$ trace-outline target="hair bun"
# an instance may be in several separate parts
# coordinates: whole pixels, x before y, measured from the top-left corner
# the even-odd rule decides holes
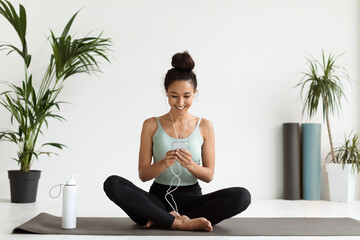
[[[171,65],[175,68],[184,71],[192,71],[195,66],[195,64],[192,58],[188,52],[186,51],[182,52],[184,53],[176,53],[172,58],[172,60]]]

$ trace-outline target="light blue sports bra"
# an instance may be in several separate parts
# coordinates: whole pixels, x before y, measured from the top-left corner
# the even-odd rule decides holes
[[[164,159],[168,151],[172,150],[172,146],[173,142],[187,142],[188,150],[191,152],[193,161],[200,165],[201,163],[201,155],[202,151],[203,139],[200,133],[199,126],[201,119],[199,119],[196,127],[189,137],[181,139],[177,139],[170,136],[165,132],[160,123],[158,118],[156,118],[158,125],[157,130],[153,137],[153,157],[155,163],[160,161]],[[180,172],[179,167],[181,168],[180,181],[180,186],[194,185],[197,181],[197,178],[192,175],[186,168],[182,167],[180,163],[176,162],[173,166],[173,171],[177,174]],[[169,167],[165,170],[155,178],[155,182],[165,185],[170,185],[174,175],[171,170],[171,167]],[[177,185],[178,181],[175,179],[171,185]]]

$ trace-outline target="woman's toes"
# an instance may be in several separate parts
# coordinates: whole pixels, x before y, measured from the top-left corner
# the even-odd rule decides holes
[[[144,226],[144,228],[149,228],[150,226],[149,220]]]

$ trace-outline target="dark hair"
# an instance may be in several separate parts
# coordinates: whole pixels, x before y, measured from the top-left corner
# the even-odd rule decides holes
[[[165,77],[164,86],[167,91],[168,87],[175,81],[183,80],[190,81],[194,87],[194,91],[197,87],[197,83],[196,74],[192,71],[195,65],[194,61],[190,55],[187,51],[182,52],[184,53],[176,53],[172,58],[172,60],[171,65],[174,67],[167,71],[167,73]]]

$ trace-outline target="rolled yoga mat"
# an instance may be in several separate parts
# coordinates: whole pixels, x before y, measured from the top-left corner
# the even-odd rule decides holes
[[[308,123],[301,125],[302,133],[302,166],[303,195],[303,199],[308,200],[320,200],[321,190],[321,124]]]
[[[283,159],[284,181],[284,199],[291,200],[299,200],[301,197],[301,165],[300,158],[301,150],[301,145],[300,128],[299,123],[283,123]]]
[[[76,235],[92,235],[153,236],[360,236],[360,221],[350,218],[233,218],[225,220],[214,226],[213,232],[187,231],[182,231],[163,229],[144,229],[143,226],[137,225],[128,218],[110,218],[88,217],[81,217],[77,218],[77,228],[70,230],[61,229],[61,217],[57,217],[46,213],[40,213],[40,214],[22,225],[14,229],[12,233],[39,234],[53,234]]]

